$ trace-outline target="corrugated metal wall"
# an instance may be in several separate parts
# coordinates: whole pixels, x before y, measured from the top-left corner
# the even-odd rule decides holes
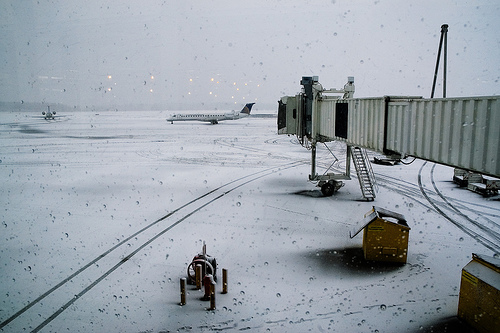
[[[424,99],[412,97],[390,97],[387,103],[385,98],[350,99],[346,100],[324,99],[319,102],[315,121],[319,134],[323,141],[339,140],[376,151],[390,150],[419,158],[500,177],[500,96],[484,97],[453,98],[437,99]],[[336,123],[336,103],[348,103],[347,137],[340,137],[335,133]]]
[[[440,163],[496,176],[500,176],[500,144],[500,97],[458,98],[434,99],[411,100],[404,104],[396,105],[389,103],[387,124],[388,132],[386,148],[405,154]]]
[[[378,98],[374,99],[353,99],[349,111],[349,133],[351,133],[347,141],[352,144],[359,142],[356,144],[365,147],[375,147],[372,149],[381,151],[383,150],[384,136],[384,98]]]
[[[319,134],[324,137],[330,139],[345,141],[350,144],[360,146],[377,151],[383,151],[384,145],[384,126],[385,98],[376,98],[323,100],[319,104],[318,120],[319,124]],[[339,137],[335,132],[335,125],[337,121],[335,115],[336,103],[349,103],[348,111],[347,138]]]

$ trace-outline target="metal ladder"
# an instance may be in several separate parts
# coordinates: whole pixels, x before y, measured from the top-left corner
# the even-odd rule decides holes
[[[353,161],[357,174],[358,179],[362,193],[364,198],[369,201],[373,201],[376,195],[375,192],[375,188],[376,186],[374,174],[372,168],[365,150],[359,147],[350,147]]]

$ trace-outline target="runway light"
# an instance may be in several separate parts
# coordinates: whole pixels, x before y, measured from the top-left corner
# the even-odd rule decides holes
[[[110,75],[107,76],[108,79],[112,79],[112,76]]]
[[[152,75],[151,74],[151,79],[154,80],[154,76]]]

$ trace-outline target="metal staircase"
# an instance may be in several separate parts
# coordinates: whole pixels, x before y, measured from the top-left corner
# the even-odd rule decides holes
[[[373,201],[376,195],[375,192],[375,188],[376,186],[374,174],[369,160],[365,150],[359,147],[354,147],[350,147],[352,159],[357,173],[357,177],[359,182],[363,197],[369,201]]]

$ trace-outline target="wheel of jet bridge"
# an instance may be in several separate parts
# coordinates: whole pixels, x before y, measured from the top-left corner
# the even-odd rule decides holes
[[[321,186],[321,191],[324,196],[331,196],[334,194],[335,190],[335,189],[334,185],[328,182]]]

